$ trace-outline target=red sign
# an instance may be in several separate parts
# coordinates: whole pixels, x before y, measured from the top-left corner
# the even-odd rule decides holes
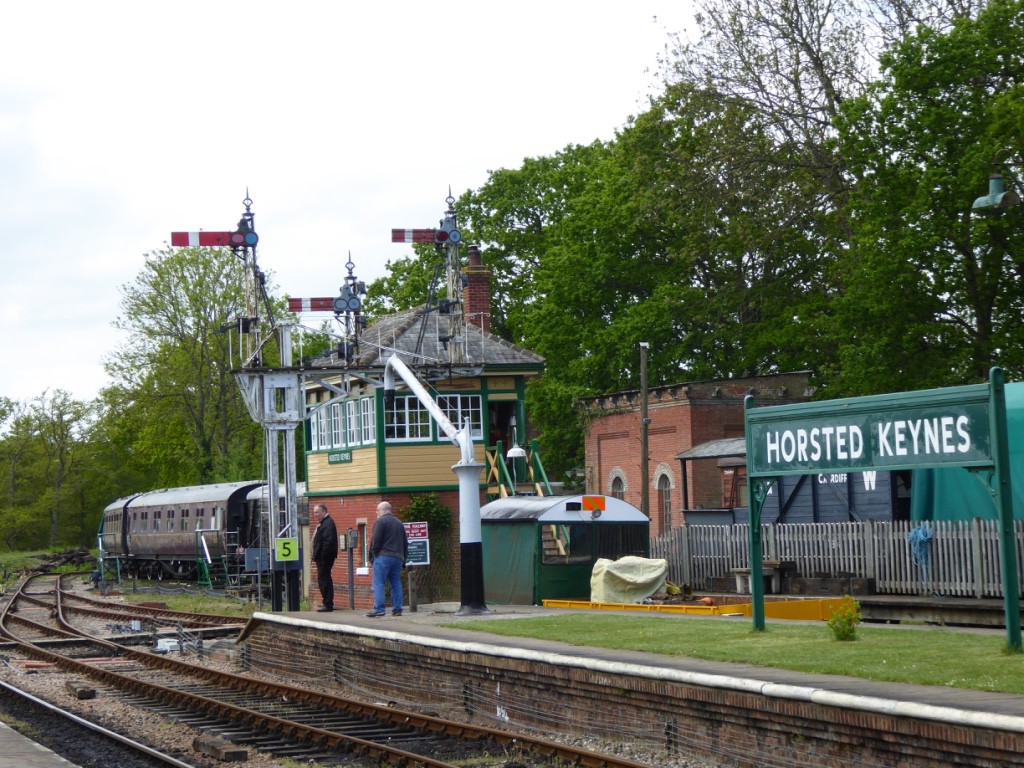
[[[425,522],[409,522],[403,523],[406,533],[408,539],[424,539],[429,538],[428,533],[428,523],[424,521]]]
[[[582,496],[582,509],[586,511],[604,511],[606,508],[606,500],[604,496]]]

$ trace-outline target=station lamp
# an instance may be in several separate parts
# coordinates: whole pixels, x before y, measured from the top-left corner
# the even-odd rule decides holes
[[[972,210],[994,209],[998,210],[1017,205],[1021,202],[1020,195],[1012,189],[1008,191],[1002,173],[997,170],[989,177],[989,194],[977,198],[972,205]]]

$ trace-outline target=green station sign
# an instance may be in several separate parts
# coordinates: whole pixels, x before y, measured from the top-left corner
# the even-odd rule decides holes
[[[947,465],[974,468],[991,466],[993,457],[988,386],[976,386],[751,409],[747,409],[748,471],[752,476],[774,476],[825,471],[846,471],[935,467]]]
[[[949,466],[990,473],[989,485],[1000,520],[999,543],[1007,645],[1012,652],[1022,651],[1018,572],[1014,527],[1003,371],[993,367],[987,384],[757,408],[751,395],[745,401],[745,429],[750,523],[749,528],[753,627],[764,630],[763,557],[760,520],[763,503],[774,479],[783,475],[866,470],[893,470]]]
[[[328,464],[337,464],[352,463],[352,452],[348,450],[346,451],[332,451],[328,453]]]

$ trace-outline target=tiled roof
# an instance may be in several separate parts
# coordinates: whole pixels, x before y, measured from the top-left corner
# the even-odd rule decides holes
[[[379,317],[360,334],[358,354],[352,359],[351,366],[360,369],[383,368],[391,355],[397,352],[408,365],[447,367],[450,354],[441,339],[448,333],[446,316],[434,312],[427,314],[421,342],[420,336],[424,321],[422,310],[416,310]],[[541,369],[545,361],[543,357],[472,325],[466,325],[466,361],[456,366],[462,368],[498,366],[524,367]],[[335,352],[330,357],[314,360],[314,365],[336,366],[341,364]]]

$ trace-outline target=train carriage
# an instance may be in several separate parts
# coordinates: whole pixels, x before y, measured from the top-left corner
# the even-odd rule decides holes
[[[216,575],[240,575],[246,571],[246,551],[258,549],[266,554],[272,536],[267,503],[267,484],[261,480],[162,489],[122,497],[105,507],[98,534],[102,558],[118,562],[118,572],[145,578],[209,579],[211,571]],[[305,485],[299,482],[297,489],[300,517],[306,517]],[[284,510],[284,485],[279,485],[278,511]]]
[[[265,484],[259,481],[244,481],[156,490],[120,499],[106,508],[100,537],[106,555],[122,559],[130,574],[150,578],[194,578],[201,562],[226,561],[228,569],[258,537],[259,514],[253,514],[254,506],[249,500],[250,493]]]

